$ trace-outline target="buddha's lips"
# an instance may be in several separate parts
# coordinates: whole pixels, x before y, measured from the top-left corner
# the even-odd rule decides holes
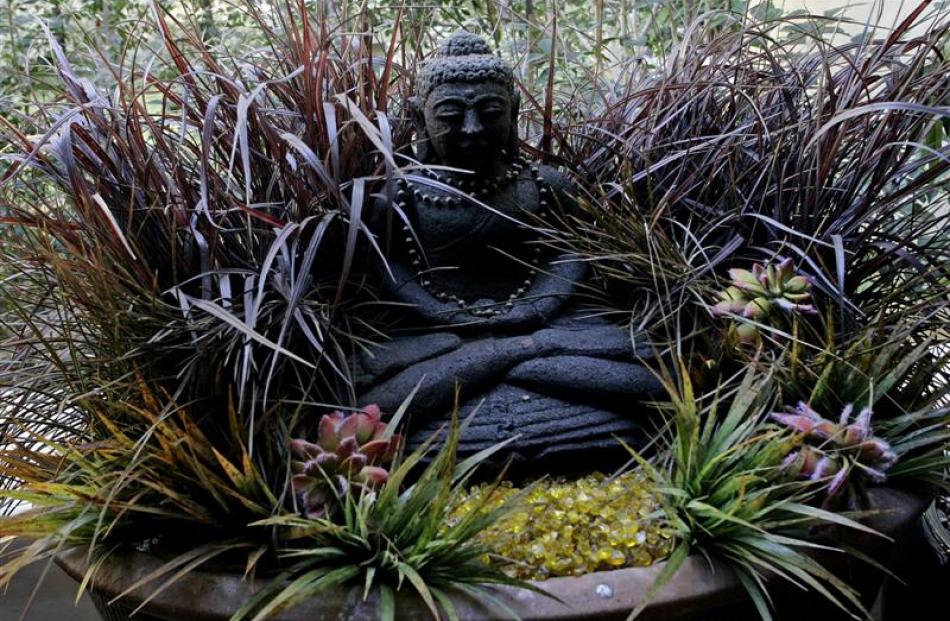
[[[479,151],[483,151],[487,150],[487,142],[483,140],[462,140],[458,142],[459,148],[464,149],[470,149]]]

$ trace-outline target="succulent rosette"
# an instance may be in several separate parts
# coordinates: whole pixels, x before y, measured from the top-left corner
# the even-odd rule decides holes
[[[790,313],[813,314],[817,311],[811,303],[811,282],[809,278],[796,273],[791,258],[785,258],[774,264],[754,264],[751,271],[738,268],[729,269],[730,286],[718,294],[719,300],[712,308],[713,316],[749,319],[749,322],[739,321],[734,328],[740,342],[748,344],[755,343],[759,337],[759,331],[755,323],[764,323],[774,317],[777,309]]]
[[[304,513],[309,517],[323,517],[334,502],[345,493],[361,494],[366,490],[376,490],[387,482],[389,473],[383,466],[391,462],[401,443],[401,436],[396,434],[386,437],[387,424],[382,421],[379,406],[370,405],[357,412],[346,415],[339,410],[322,416],[318,425],[316,442],[299,439],[290,440],[292,457],[292,489],[299,498]]]
[[[789,429],[801,434],[806,442],[796,451],[790,454],[783,465],[797,477],[818,481],[827,481],[825,488],[828,497],[836,496],[849,479],[852,468],[857,468],[875,483],[884,483],[887,470],[897,462],[898,457],[887,442],[873,435],[871,424],[872,411],[865,407],[853,418],[853,405],[849,404],[842,411],[837,422],[826,419],[804,402],[800,403],[786,412],[776,412],[771,415],[772,419]]]

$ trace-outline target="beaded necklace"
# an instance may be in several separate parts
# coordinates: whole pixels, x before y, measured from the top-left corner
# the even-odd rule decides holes
[[[517,179],[528,165],[527,159],[520,157],[502,175],[486,181],[482,181],[468,177],[459,177],[447,175],[437,170],[425,169],[424,174],[429,177],[444,184],[449,185],[474,198],[479,199],[486,197],[508,186]],[[436,201],[432,204],[457,207],[462,204],[463,198],[455,196],[429,196],[430,200]],[[416,190],[418,194],[426,195]]]
[[[410,259],[417,282],[438,300],[457,304],[461,310],[465,310],[476,316],[488,317],[505,313],[512,309],[516,300],[530,289],[537,274],[543,248],[539,245],[534,246],[534,255],[530,262],[529,275],[517,289],[509,295],[506,301],[495,306],[474,307],[471,303],[456,295],[434,288],[424,268],[422,257],[415,246],[409,225],[404,223],[403,229]],[[435,171],[426,171],[427,175],[436,180],[456,188],[474,198],[479,199],[489,196],[511,185],[528,167],[536,184],[539,198],[539,216],[544,217],[550,204],[551,189],[542,176],[539,165],[520,158],[504,175],[487,182],[479,182],[451,179]],[[406,214],[411,195],[414,203],[449,208],[461,208],[468,202],[467,197],[431,195],[417,188],[410,188],[407,179],[399,178],[396,182],[396,207]]]

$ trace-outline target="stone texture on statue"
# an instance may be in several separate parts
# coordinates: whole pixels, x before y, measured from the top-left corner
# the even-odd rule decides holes
[[[392,205],[382,200],[375,206],[371,225],[382,238],[388,230],[391,251],[384,279],[385,293],[406,315],[391,339],[362,353],[356,363],[360,404],[376,403],[391,412],[419,385],[412,403],[408,437],[411,448],[446,422],[459,392],[462,418],[477,408],[478,412],[461,436],[460,454],[470,454],[517,434],[505,454],[530,465],[529,471],[561,470],[582,452],[597,448],[597,457],[585,456],[580,469],[609,468],[607,447],[617,447],[616,436],[639,445],[649,428],[648,409],[640,403],[662,394],[660,384],[638,360],[651,354],[646,349],[634,350],[629,332],[582,310],[580,301],[587,265],[573,256],[556,254],[544,240],[545,216],[570,214],[575,208],[570,181],[558,170],[516,157],[519,100],[510,68],[491,52],[479,36],[458,32],[420,69],[416,96],[409,101],[417,136],[417,156],[431,168],[399,179]]]

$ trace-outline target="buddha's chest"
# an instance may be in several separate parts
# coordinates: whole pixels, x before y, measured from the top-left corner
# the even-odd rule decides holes
[[[448,193],[425,188],[414,193],[410,218],[414,231],[430,261],[449,263],[482,254],[493,249],[506,253],[521,254],[525,243],[538,238],[531,227],[536,224],[535,217],[538,213],[538,193],[534,183],[526,179],[520,179],[495,194],[479,199],[482,204],[455,197]]]

